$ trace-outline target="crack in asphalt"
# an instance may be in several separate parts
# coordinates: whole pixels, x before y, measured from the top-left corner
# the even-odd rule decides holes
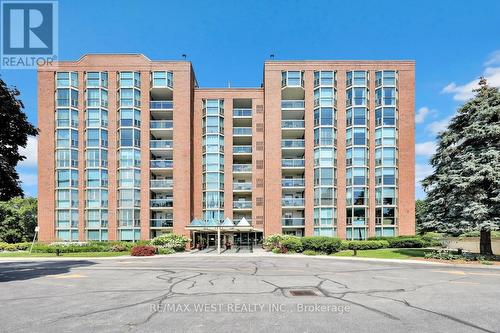
[[[267,260],[258,261],[252,260],[242,265],[242,262],[230,262],[236,267],[228,267],[227,263],[219,260],[213,263],[208,267],[194,267],[180,264],[164,269],[153,267],[145,267],[143,273],[158,271],[154,278],[166,284],[165,288],[95,290],[57,295],[46,295],[0,299],[0,302],[72,297],[89,294],[118,294],[154,292],[160,294],[139,301],[85,312],[65,315],[45,322],[51,324],[70,319],[92,316],[148,304],[158,309],[168,300],[186,297],[238,296],[269,295],[291,299],[302,299],[290,295],[288,291],[292,289],[313,289],[322,293],[318,296],[343,302],[366,310],[390,320],[401,321],[401,319],[389,312],[375,308],[363,301],[363,297],[382,299],[391,302],[413,309],[438,316],[469,328],[490,333],[495,332],[470,322],[453,316],[416,305],[405,297],[405,293],[414,292],[424,288],[465,279],[467,275],[458,278],[422,284],[416,284],[411,280],[402,282],[371,276],[370,279],[399,285],[404,284],[414,284],[406,287],[392,288],[378,288],[358,290],[352,289],[345,280],[349,281],[344,274],[353,274],[370,272],[415,270],[426,269],[419,267],[374,267],[355,269],[342,269],[334,270],[330,267],[321,268],[308,262],[303,265],[278,265],[274,262]],[[269,281],[273,278],[286,278],[304,277],[317,279],[317,283],[307,283],[300,285],[282,285],[278,282]],[[253,279],[260,283],[270,286],[269,291],[258,287],[255,292],[243,290],[227,290],[227,288],[238,288],[242,280],[244,289],[246,278]],[[124,325],[126,329],[130,330],[150,322],[160,311],[151,311],[144,320],[132,321]],[[141,268],[107,267],[72,267],[70,271],[85,270],[125,270],[134,271]],[[352,300],[353,295],[361,296],[361,300]],[[223,279],[229,279],[230,285],[224,284]],[[217,290],[223,283],[225,290]],[[55,268],[44,270],[50,272]],[[374,266],[371,262],[368,266]],[[217,271],[217,267],[223,268]],[[289,274],[295,271],[299,273]],[[284,274],[279,272],[288,272]]]

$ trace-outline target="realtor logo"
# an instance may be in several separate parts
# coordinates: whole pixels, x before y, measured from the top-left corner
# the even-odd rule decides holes
[[[2,49],[1,58],[1,67],[7,69],[12,68],[19,69],[23,68],[28,69],[32,69],[41,66],[51,66],[57,55],[57,24],[58,22],[57,1],[2,1],[1,6],[2,29],[1,40]]]

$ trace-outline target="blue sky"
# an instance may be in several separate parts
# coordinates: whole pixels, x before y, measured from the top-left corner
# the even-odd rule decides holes
[[[416,121],[417,181],[431,171],[427,162],[434,149],[435,135],[470,94],[475,79],[485,74],[490,84],[500,86],[500,18],[500,1],[356,1],[295,1],[291,0],[257,1],[135,1],[59,0],[59,60],[75,60],[85,53],[142,53],[154,60],[177,60],[184,54],[193,62],[199,84],[203,87],[233,86],[238,87],[259,86],[262,80],[263,61],[273,52],[278,60],[302,59],[416,59]],[[31,70],[0,70],[1,76],[9,84],[19,87],[29,120],[37,124],[36,87],[36,72]],[[18,167],[26,194],[36,196],[36,140],[31,140],[26,152],[29,158]],[[417,185],[417,197],[423,197],[423,191]]]

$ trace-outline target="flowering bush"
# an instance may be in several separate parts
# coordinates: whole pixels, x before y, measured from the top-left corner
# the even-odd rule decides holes
[[[153,238],[150,243],[158,247],[166,248],[170,248],[176,251],[184,251],[187,243],[190,242],[190,239],[183,235],[178,235],[171,233],[169,233]]]
[[[156,248],[153,246],[134,246],[131,251],[131,255],[134,256],[154,256],[156,252]]]

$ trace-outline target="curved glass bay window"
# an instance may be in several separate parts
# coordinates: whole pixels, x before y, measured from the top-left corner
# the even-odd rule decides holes
[[[375,225],[376,236],[397,236],[398,208],[397,204],[398,184],[398,124],[397,117],[398,111],[397,107],[398,103],[397,98],[397,72],[392,70],[387,71],[378,71],[375,73],[376,79],[376,105],[375,116],[376,130],[375,153],[376,159],[375,178],[376,186],[375,190],[376,204],[375,214],[376,218]]]
[[[314,235],[329,236],[336,236],[336,218],[337,214],[336,205],[336,167],[337,141],[336,137],[337,133],[336,124],[337,113],[336,108],[336,72],[330,71],[314,71],[314,82],[315,86],[314,93]]]
[[[204,218],[208,220],[214,220],[222,222],[224,218],[224,122],[224,100],[220,99],[208,99],[203,101],[203,183],[203,206]]]
[[[74,72],[56,72],[56,91],[55,95],[56,103],[55,115],[56,145],[56,176],[55,193],[56,199],[56,219],[55,221],[56,239],[63,241],[78,241],[78,73]]]
[[[369,150],[369,112],[368,108],[369,98],[369,94],[368,85],[369,79],[367,71],[351,71],[346,73],[346,186],[346,239],[366,239],[368,227],[368,211],[369,205],[368,200]]]
[[[86,237],[89,240],[104,241],[108,240],[108,131],[108,76],[107,72],[86,72],[86,142],[85,146],[86,162],[85,205]]]
[[[135,241],[140,239],[140,140],[140,98],[141,94],[140,87],[140,73],[136,72],[119,72],[118,107],[118,154],[119,158],[118,175],[118,236],[119,240],[130,241]]]

